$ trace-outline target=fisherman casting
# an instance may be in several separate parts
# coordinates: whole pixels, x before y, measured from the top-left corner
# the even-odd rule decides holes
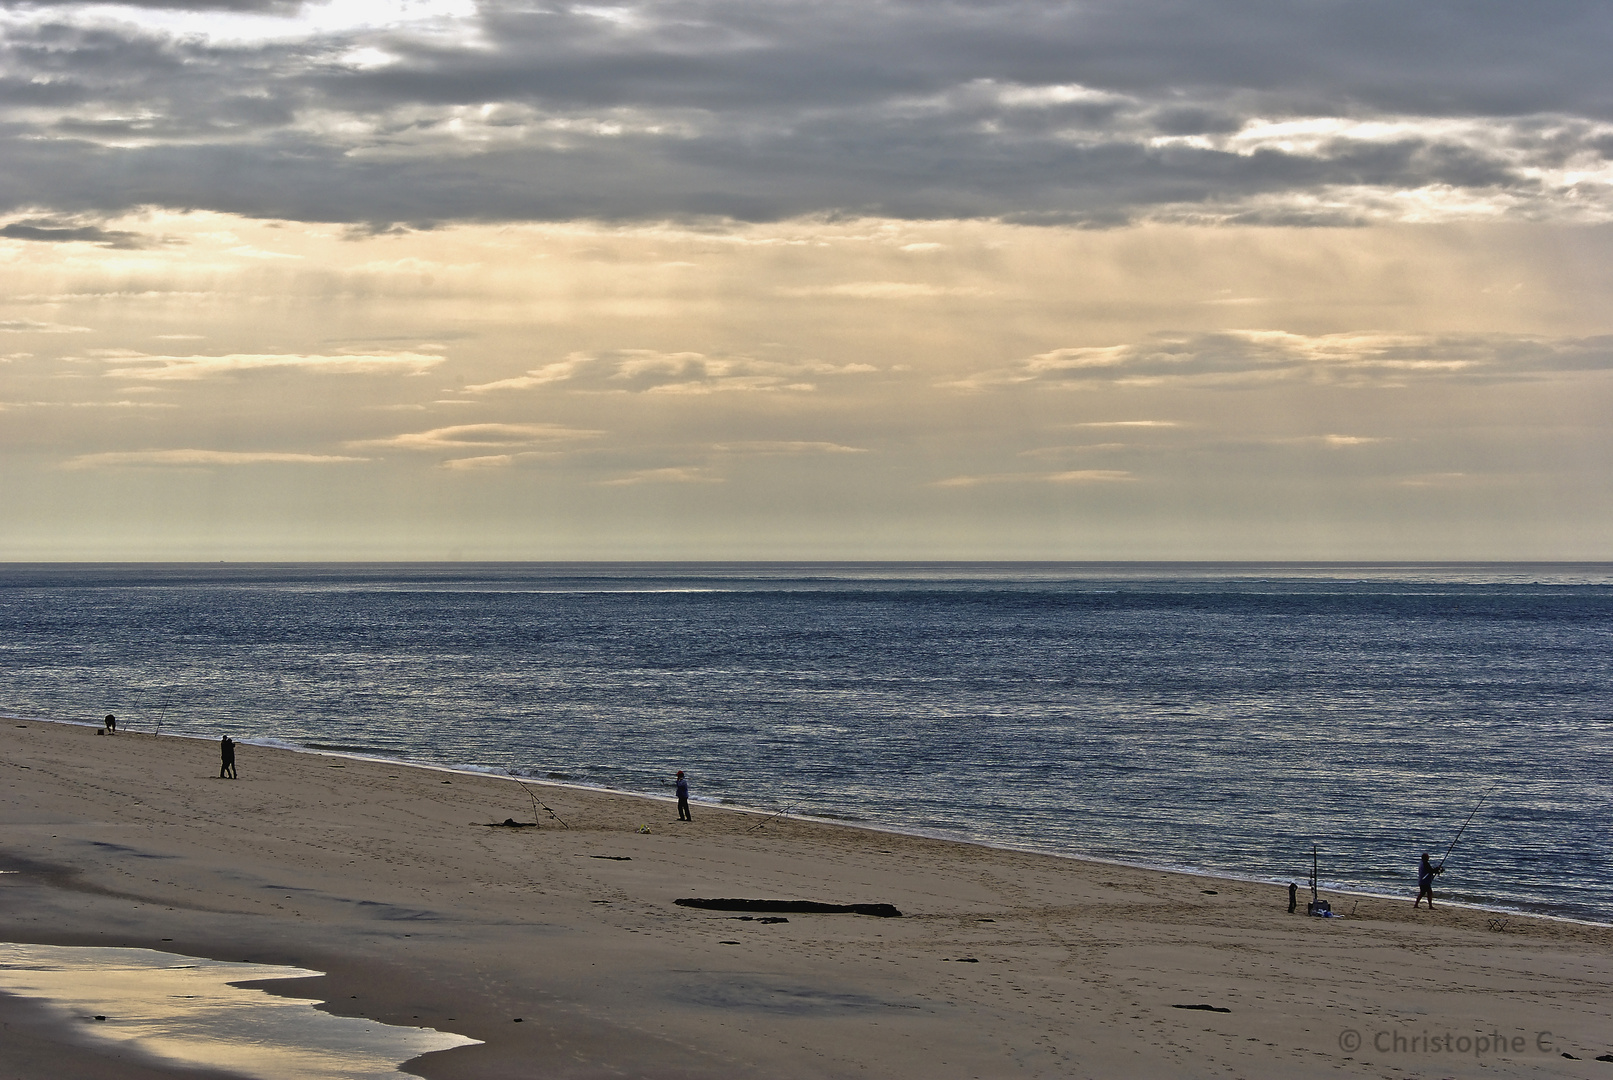
[[[1418,875],[1418,893],[1414,903],[1414,908],[1418,907],[1423,899],[1427,899],[1430,911],[1433,907],[1433,883],[1436,875],[1443,873],[1445,865],[1456,845],[1477,813],[1494,789],[1494,784],[1490,789],[1486,790],[1455,836],[1442,859],[1437,865],[1432,863],[1428,851],[1422,854]]]

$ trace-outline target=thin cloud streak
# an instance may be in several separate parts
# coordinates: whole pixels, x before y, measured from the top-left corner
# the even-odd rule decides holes
[[[768,361],[746,356],[715,357],[696,352],[668,352],[646,349],[621,349],[602,355],[574,353],[560,361],[527,371],[523,375],[464,387],[464,392],[478,395],[501,391],[518,391],[561,386],[571,391],[600,393],[703,394],[742,392],[778,392],[809,393],[818,389],[817,383],[802,381],[804,376],[829,377],[868,374],[878,370],[871,365]]]
[[[384,438],[355,441],[349,444],[356,448],[392,449],[429,452],[543,446],[558,442],[598,437],[603,432],[573,429],[553,424],[519,423],[479,423],[449,426]]]
[[[0,333],[40,333],[45,334],[86,333],[93,332],[89,327],[36,321],[27,319],[0,320]]]
[[[848,446],[830,442],[808,441],[752,441],[744,442],[715,444],[712,449],[718,452],[738,455],[757,456],[788,456],[826,454],[861,454],[869,452],[866,448]]]
[[[1004,390],[1019,387],[1084,387],[1096,384],[1145,385],[1188,383],[1226,387],[1268,385],[1274,382],[1303,381],[1349,385],[1406,385],[1409,381],[1454,378],[1508,380],[1539,377],[1542,373],[1613,370],[1613,336],[1555,340],[1515,335],[1441,335],[1370,332],[1306,335],[1278,330],[1239,330],[1197,334],[1161,334],[1146,342],[1113,346],[1060,348],[1028,357],[1009,367],[980,372],[942,385],[966,391]],[[1104,422],[1103,426],[1139,426],[1139,422]]]
[[[649,484],[720,484],[725,482],[724,478],[714,475],[701,467],[663,467],[636,471],[628,475],[600,481],[601,486],[612,487],[635,486]]]
[[[956,476],[934,482],[933,486],[941,488],[964,488],[984,485],[1040,483],[1061,484],[1108,484],[1133,482],[1137,479],[1131,472],[1123,470],[1085,469],[1043,473],[1003,473],[988,475],[976,475]]]
[[[284,452],[238,452],[191,449],[104,452],[76,456],[62,466],[69,470],[139,467],[159,467],[192,469],[218,467],[236,467],[268,464],[283,465],[319,465],[360,463],[370,459],[360,457]]]
[[[412,353],[378,355],[233,354],[218,356],[176,356],[144,355],[120,357],[106,372],[108,377],[144,381],[190,381],[234,376],[275,370],[308,372],[322,375],[421,374],[442,363],[443,356]]]

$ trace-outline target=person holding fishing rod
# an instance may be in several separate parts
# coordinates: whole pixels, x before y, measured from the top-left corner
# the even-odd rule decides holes
[[[1449,846],[1445,855],[1437,865],[1432,863],[1428,852],[1423,852],[1418,874],[1419,889],[1414,904],[1414,909],[1419,906],[1422,900],[1426,897],[1430,912],[1433,908],[1433,882],[1436,875],[1443,873],[1446,861],[1483,803],[1494,789],[1493,786],[1483,794]]]
[[[1425,851],[1422,855],[1418,875],[1419,890],[1413,907],[1417,908],[1426,896],[1430,911],[1433,907],[1433,898],[1432,889],[1435,876],[1443,872],[1443,865],[1436,866],[1431,863],[1429,853]]]

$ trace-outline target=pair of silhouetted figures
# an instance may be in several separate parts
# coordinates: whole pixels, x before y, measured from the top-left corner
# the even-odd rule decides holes
[[[226,735],[221,740],[220,746],[221,756],[221,765],[220,778],[236,779],[235,745],[232,739]]]

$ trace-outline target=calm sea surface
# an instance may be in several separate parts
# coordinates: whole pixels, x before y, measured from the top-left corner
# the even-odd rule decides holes
[[[677,768],[688,771],[696,798],[1009,845],[1302,884],[1318,846],[1323,886],[1412,895],[1419,852],[1443,853],[1477,805],[1439,886],[1451,900],[1607,922],[1613,915],[1613,565],[925,564],[0,565],[0,709],[21,716],[92,721],[111,711],[124,727],[303,746],[665,795]]]

